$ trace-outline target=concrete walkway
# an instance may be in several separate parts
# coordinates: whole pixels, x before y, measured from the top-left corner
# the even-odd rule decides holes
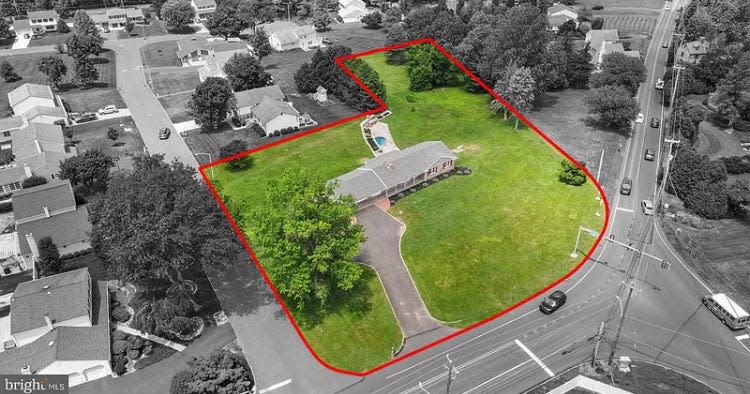
[[[441,323],[435,320],[429,313],[416,287],[402,258],[400,250],[400,239],[406,228],[403,224],[377,206],[373,205],[362,210],[357,213],[358,222],[364,226],[367,239],[363,246],[358,260],[376,269],[381,279],[388,297],[404,335],[407,338],[443,327]]]
[[[185,346],[163,338],[158,336],[147,333],[125,326],[121,324],[117,324],[117,329],[128,334],[135,335],[171,348],[179,352],[183,352],[186,348]]]

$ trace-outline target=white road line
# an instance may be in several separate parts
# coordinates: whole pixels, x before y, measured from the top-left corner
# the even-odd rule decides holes
[[[515,339],[515,343],[531,357],[550,377],[554,377],[554,373],[534,354],[522,343],[517,339]]]
[[[264,394],[271,391],[278,389],[287,385],[291,383],[292,379],[291,378],[284,381],[275,384],[266,388],[260,390],[258,394]]]
[[[633,209],[621,207],[617,207],[616,210],[622,211],[630,213],[633,213],[634,211]]]

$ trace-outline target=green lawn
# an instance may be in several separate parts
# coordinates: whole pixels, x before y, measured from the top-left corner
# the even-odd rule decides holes
[[[488,110],[489,96],[468,94],[460,86],[413,94],[415,102],[406,102],[408,82],[405,68],[387,65],[382,54],[364,58],[377,70],[387,89],[389,107],[394,114],[386,119],[396,144],[402,148],[427,140],[442,140],[449,148],[463,147],[457,163],[473,168],[472,176],[454,176],[402,199],[390,211],[408,225],[402,244],[403,256],[431,314],[456,326],[466,326],[496,313],[542,288],[572,269],[578,261],[569,257],[579,224],[599,229],[604,221],[594,213],[603,210],[595,199],[596,191],[593,185],[574,187],[559,184],[557,176],[562,156],[529,129],[513,130],[512,121],[504,122]],[[325,178],[333,178],[355,168],[372,156],[360,133],[357,121],[255,153],[253,168],[235,173],[222,166],[216,167],[216,175],[225,193],[249,207],[261,204],[268,180],[278,177],[288,165],[315,167]],[[340,338],[334,350],[330,344],[310,340],[310,329],[305,332],[316,351],[337,367],[353,352],[359,353],[379,344],[345,325],[337,324],[325,327],[331,337]],[[587,250],[594,241],[587,238],[581,250]],[[251,236],[252,229],[250,224],[244,231]]]
[[[141,48],[141,52],[142,58],[146,66],[151,67],[180,67],[180,61],[176,54],[178,47],[176,41],[165,41],[149,44]]]
[[[188,92],[182,93],[161,97],[160,96],[159,101],[167,113],[173,123],[185,122],[193,119],[192,115],[188,113],[186,106],[192,96],[192,92]]]
[[[189,91],[193,91],[200,82],[198,70],[198,67],[176,67],[172,68],[159,68],[150,70],[150,75],[152,83],[152,90],[157,97],[164,95],[184,92]]]

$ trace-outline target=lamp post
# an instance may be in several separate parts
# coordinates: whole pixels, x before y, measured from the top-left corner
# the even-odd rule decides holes
[[[209,159],[209,163],[212,162],[212,157],[210,153],[205,153],[197,152],[199,153],[194,153],[194,156],[203,155],[207,155]],[[214,173],[213,166],[209,167],[211,175],[211,179],[213,182],[214,178]]]
[[[571,254],[571,258],[575,258],[578,257],[578,248],[580,240],[581,233],[582,231],[594,237],[596,237],[600,234],[598,232],[592,229],[583,226],[579,226],[579,227],[576,239],[575,245]]]

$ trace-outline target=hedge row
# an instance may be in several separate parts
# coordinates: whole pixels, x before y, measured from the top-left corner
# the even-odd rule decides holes
[[[3,201],[5,202],[0,202],[0,213],[4,213],[12,211],[13,207],[12,206],[12,201]]]
[[[721,160],[724,164],[727,170],[727,174],[742,174],[750,172],[750,155],[746,155],[742,156],[738,156],[722,157]]]
[[[89,249],[82,250],[67,254],[61,256],[62,261],[63,260],[67,260],[76,258],[82,256],[87,255],[93,252],[93,248],[87,248]]]

